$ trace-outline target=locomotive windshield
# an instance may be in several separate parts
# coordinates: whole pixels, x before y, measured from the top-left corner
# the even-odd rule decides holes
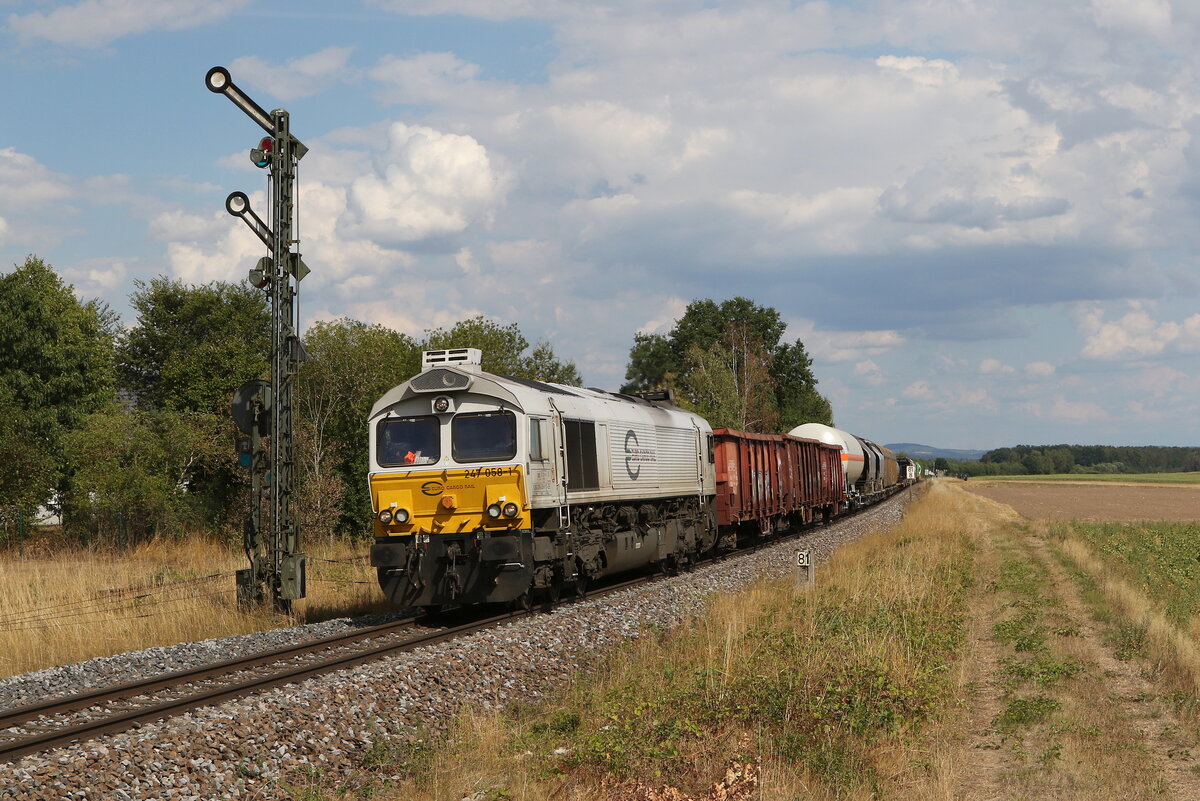
[[[440,458],[440,427],[438,418],[433,416],[386,419],[380,422],[378,430],[377,459],[380,465],[387,466],[420,465],[436,463]]]
[[[455,460],[461,462],[490,461],[510,459],[516,455],[516,418],[511,411],[459,414],[454,417],[451,426],[452,449]]]

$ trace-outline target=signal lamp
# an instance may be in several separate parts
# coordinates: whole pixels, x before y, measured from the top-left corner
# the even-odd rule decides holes
[[[499,518],[501,514],[501,508],[499,504],[493,503],[487,507],[487,513],[490,518],[495,519]]]
[[[271,163],[274,144],[274,137],[263,137],[257,147],[250,150],[250,159],[258,168],[265,168]]]
[[[516,517],[519,511],[519,507],[513,502],[507,502],[503,508],[503,513],[505,517],[512,518]]]
[[[388,509],[384,509],[379,512],[378,517],[379,522],[385,525],[389,524],[393,518],[393,512],[389,507]]]

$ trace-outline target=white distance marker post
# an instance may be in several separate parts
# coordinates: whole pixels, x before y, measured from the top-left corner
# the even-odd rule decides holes
[[[814,584],[815,580],[815,566],[812,561],[810,550],[799,550],[796,552],[795,571],[795,582],[797,588],[805,588]]]

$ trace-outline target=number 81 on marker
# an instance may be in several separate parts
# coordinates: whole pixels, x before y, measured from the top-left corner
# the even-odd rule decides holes
[[[811,564],[810,555],[810,551],[806,550],[800,550],[796,552],[796,566],[801,567],[809,567]]]

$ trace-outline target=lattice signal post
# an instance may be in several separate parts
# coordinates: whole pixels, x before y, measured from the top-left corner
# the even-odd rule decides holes
[[[272,320],[270,381],[248,381],[233,395],[233,417],[246,438],[239,443],[239,460],[250,469],[252,489],[251,510],[245,526],[245,543],[251,566],[237,573],[238,602],[243,606],[257,606],[270,598],[276,611],[291,612],[291,601],[306,596],[305,555],[299,552],[299,528],[293,511],[294,467],[292,412],[293,382],[305,352],[297,332],[295,301],[300,281],[310,272],[299,255],[295,227],[297,163],[309,149],[291,134],[289,115],[283,108],[267,113],[233,83],[228,69],[214,66],[204,77],[208,90],[225,96],[268,133],[249,154],[253,164],[270,172],[270,222],[264,222],[253,210],[245,192],[232,192],[225,201],[228,213],[242,219],[267,247],[270,255],[261,259],[249,273],[249,283],[269,294]]]

